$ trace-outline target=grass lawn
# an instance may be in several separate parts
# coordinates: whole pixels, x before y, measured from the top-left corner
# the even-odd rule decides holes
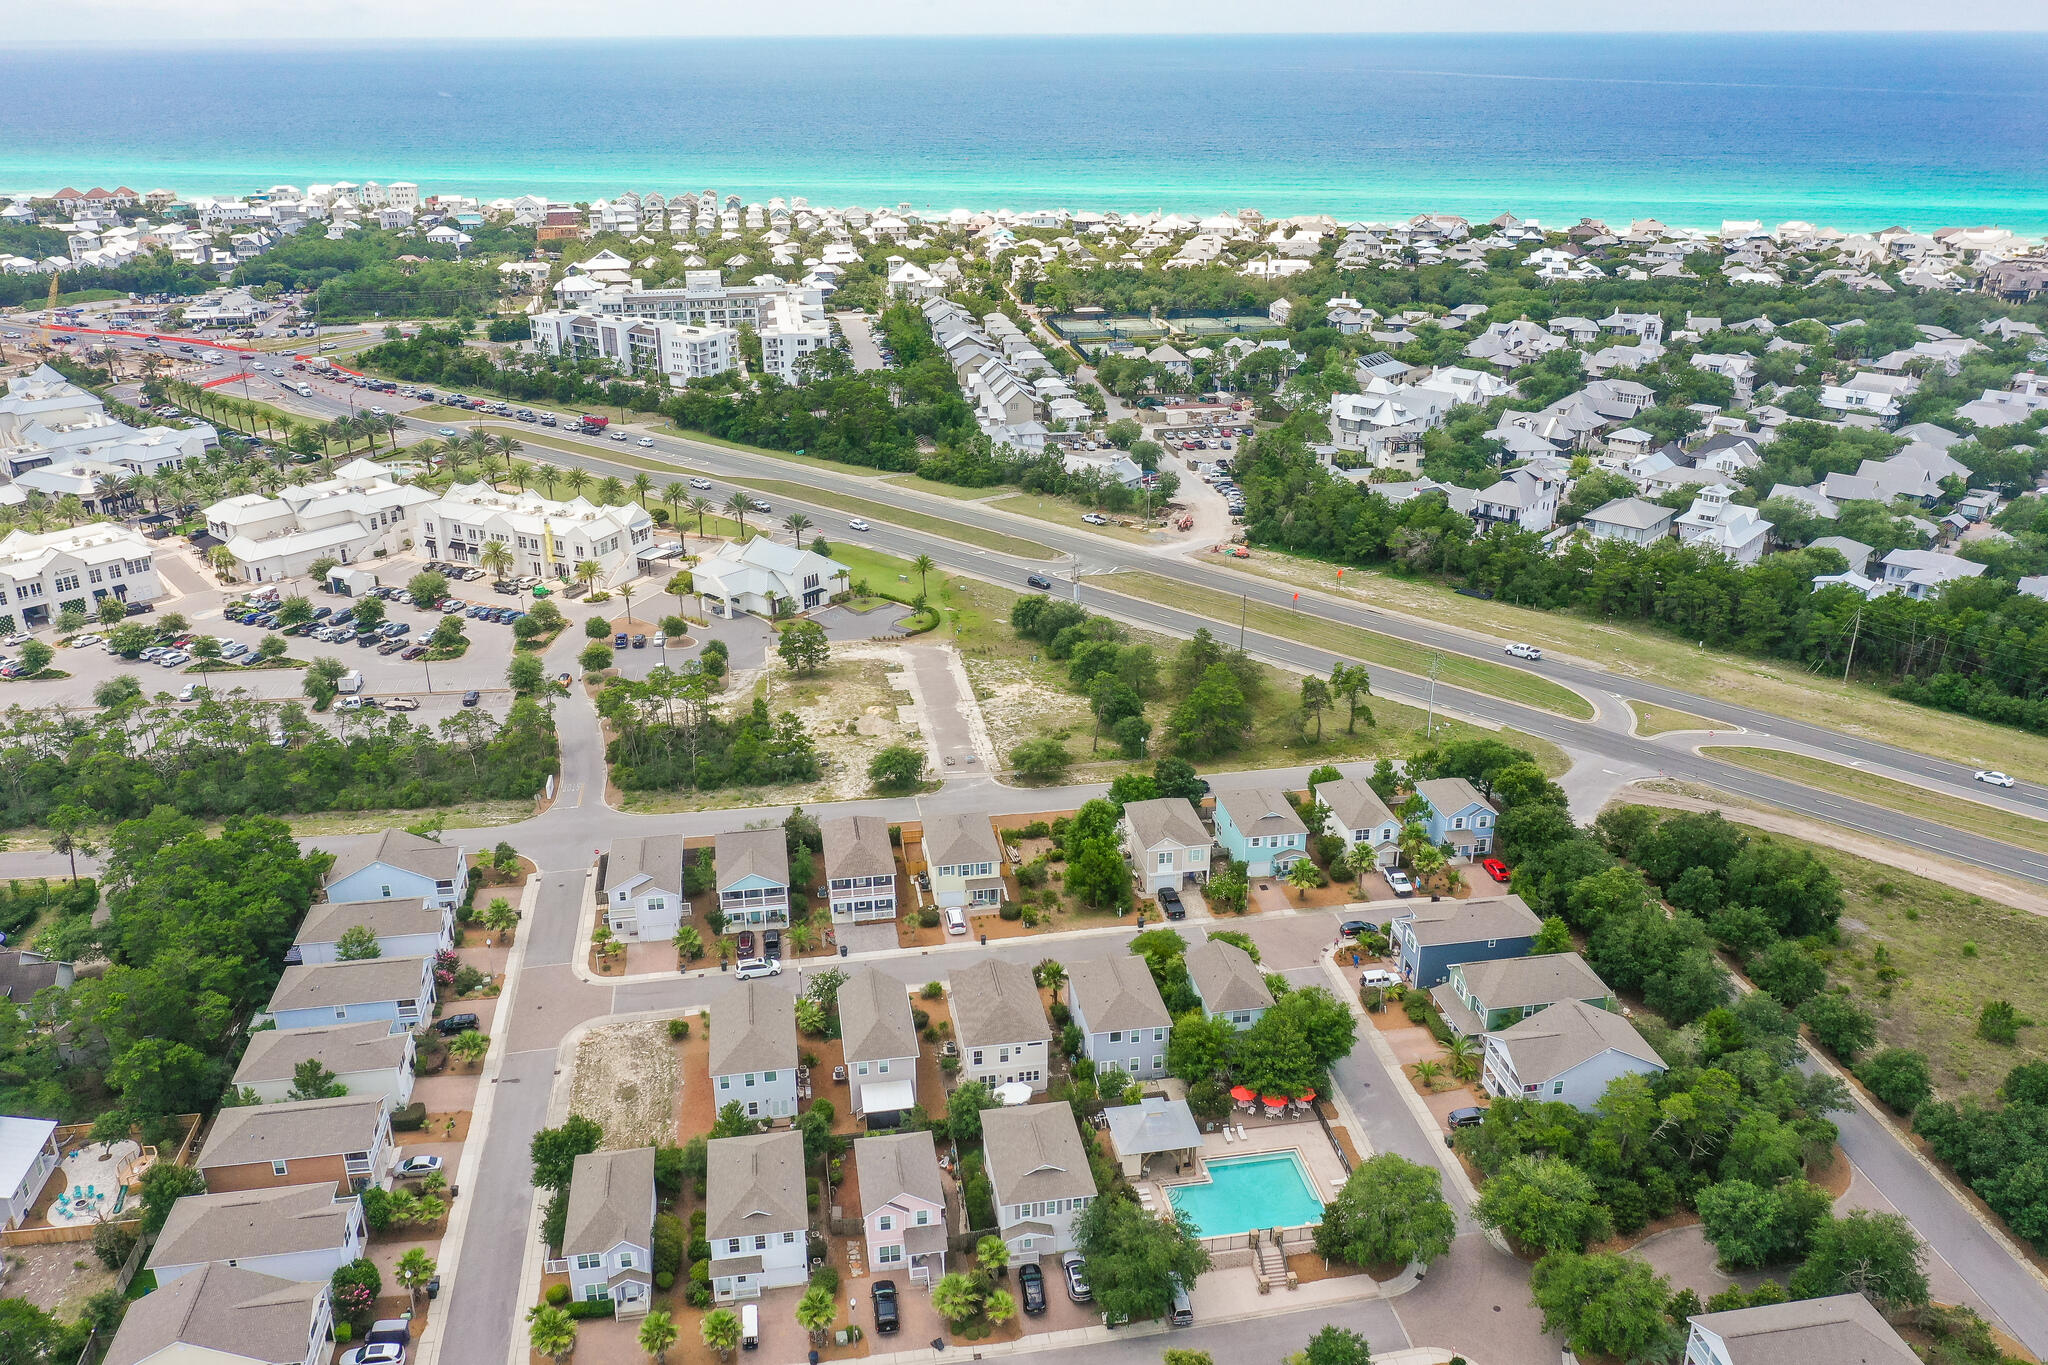
[[[1250,627],[1274,636],[1296,640],[1349,657],[1425,676],[1437,651],[1399,639],[1268,604],[1229,603],[1227,593],[1180,583],[1142,572],[1119,572],[1092,580],[1093,585],[1152,602],[1197,612],[1219,622],[1242,616]],[[1449,684],[1585,721],[1593,716],[1593,706],[1576,692],[1521,669],[1444,654],[1439,679]]]
[[[915,474],[885,475],[882,482],[906,489],[962,501],[995,498],[1011,491],[1011,485],[1001,484],[988,487],[967,487],[931,480]]]
[[[1021,558],[1048,560],[1057,557],[1050,548],[1023,538],[967,526],[936,516],[867,499],[801,484],[773,480],[733,479],[734,483],[768,493],[832,507],[858,517],[870,518]],[[828,542],[832,537],[828,528],[813,528],[827,533]]]
[[[2037,851],[2048,851],[2048,823],[1980,802],[1803,755],[1767,749],[1715,745],[1709,752],[1718,759],[1895,810],[1911,813]]]
[[[1062,499],[1038,494],[1017,493],[993,500],[990,506],[1064,527],[1093,533],[1141,545],[1155,545],[1160,541],[1151,533],[1110,524],[1101,526],[1090,525],[1080,520],[1085,510],[1076,504]]]
[[[1632,700],[1627,702],[1635,717],[1635,727],[1638,735],[1650,736],[1677,731],[1698,731],[1729,730],[1734,727],[1686,712],[1646,702]]]
[[[1866,685],[1810,673],[1795,665],[1708,651],[1648,627],[1565,612],[1544,611],[1460,596],[1440,584],[1367,569],[1347,569],[1340,588],[1334,566],[1259,549],[1251,561],[1222,560],[1227,567],[1441,623],[1455,623],[1600,664],[1624,676],[1648,679],[1706,696],[1728,698],[1754,708],[1972,766],[2048,768],[2048,737],[1894,700]]]
[[[795,452],[781,451],[727,440],[657,420],[652,429],[655,434],[666,435],[703,444],[866,479],[878,479],[886,472],[861,466]],[[641,414],[632,420],[653,420],[657,414]]]

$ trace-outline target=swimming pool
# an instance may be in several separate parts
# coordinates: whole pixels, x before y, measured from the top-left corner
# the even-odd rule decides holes
[[[1209,1182],[1167,1187],[1172,1205],[1191,1216],[1202,1236],[1212,1237],[1241,1234],[1255,1229],[1302,1226],[1320,1221],[1323,1203],[1315,1196],[1300,1158],[1290,1151],[1211,1160],[1206,1163]]]

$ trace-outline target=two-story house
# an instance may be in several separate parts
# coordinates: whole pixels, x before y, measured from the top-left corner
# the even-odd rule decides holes
[[[195,1163],[213,1193],[323,1183],[345,1194],[384,1183],[392,1145],[389,1117],[380,1096],[355,1096],[227,1108],[219,1113]]]
[[[672,941],[679,926],[692,914],[685,892],[684,869],[687,855],[682,838],[675,836],[635,836],[614,839],[604,864],[601,892],[607,926],[618,939],[626,941]]]
[[[929,1285],[945,1275],[949,1224],[945,1192],[932,1133],[924,1129],[904,1133],[858,1138],[853,1145],[869,1274],[880,1276],[907,1270],[912,1282]]]
[[[1071,1107],[1063,1104],[1029,1105],[982,1111],[984,1149],[996,1207],[999,1233],[1009,1248],[1013,1265],[1031,1263],[1075,1248],[1073,1225],[1078,1214],[1096,1197],[1097,1189]]]
[[[792,994],[767,980],[736,981],[712,1009],[708,1061],[716,1106],[721,1109],[728,1103],[739,1102],[750,1119],[793,1118],[797,1111],[797,1037]]]
[[[719,908],[724,917],[722,932],[785,926],[789,923],[789,872],[785,833],[778,827],[719,833],[714,842],[714,864]]]
[[[917,1032],[903,982],[873,967],[859,967],[850,972],[836,995],[853,1113],[864,1115],[871,1128],[894,1128],[898,1114],[916,1103]]]
[[[573,1162],[561,1248],[562,1259],[567,1260],[571,1297],[578,1302],[613,1301],[619,1314],[627,1317],[646,1310],[653,1295],[652,1230],[656,1210],[655,1149],[643,1147],[618,1151],[599,1151],[578,1155]]]
[[[1423,780],[1415,784],[1415,792],[1427,805],[1422,819],[1430,841],[1440,846],[1449,845],[1455,857],[1469,860],[1491,852],[1497,812],[1468,779],[1452,777]]]
[[[1377,864],[1382,867],[1392,867],[1399,862],[1402,823],[1364,779],[1341,779],[1317,784],[1312,788],[1313,798],[1328,810],[1323,832],[1343,840],[1347,848],[1370,847]]]
[[[48,1120],[13,1116],[0,1117],[0,1225],[10,1228],[17,1226],[28,1216],[61,1158],[55,1139],[56,1122]]]
[[[334,1272],[362,1255],[367,1232],[359,1197],[338,1195],[331,1182],[181,1197],[175,1202],[146,1263],[161,1286],[218,1261],[290,1280],[328,1283]]]
[[[1120,830],[1122,846],[1144,894],[1153,895],[1163,888],[1177,889],[1185,883],[1206,881],[1210,869],[1212,840],[1192,802],[1182,796],[1129,802],[1123,808]]]
[[[306,1061],[316,1062],[352,1095],[381,1095],[389,1109],[410,1103],[414,1082],[415,1038],[411,1032],[393,1033],[383,1020],[286,1030],[272,1029],[253,1032],[232,1080],[236,1090],[251,1089],[263,1104],[287,1101],[296,1079],[297,1068]]]
[[[1003,852],[987,816],[951,814],[932,814],[923,821],[922,842],[934,900],[942,908],[964,907],[971,913],[989,913],[999,910],[1004,895]]]
[[[1243,949],[1229,942],[1212,939],[1187,948],[1183,958],[1192,987],[1205,1013],[1243,1030],[1249,1028],[1274,1002],[1259,967]]]
[[[712,1251],[710,1272],[714,1297],[721,1301],[756,1298],[766,1290],[801,1284],[808,1278],[808,1203],[802,1135],[791,1128],[763,1134],[712,1140],[708,1145],[706,1236]]]
[[[431,957],[358,959],[286,967],[269,1003],[269,1012],[279,1028],[286,1030],[382,1020],[392,1033],[408,1031],[431,1017],[435,996]]]
[[[1040,1094],[1048,1088],[1050,1024],[1030,969],[1022,964],[996,959],[983,959],[950,974],[953,1023],[962,1061],[961,1080],[979,1080],[993,1087],[1021,1082]]]
[[[1577,952],[1456,963],[1450,967],[1447,981],[1433,988],[1430,995],[1453,1033],[1471,1036],[1504,1028],[1564,1000],[1577,999],[1604,1010],[1613,1007],[1611,991]]]
[[[1484,1035],[1483,1086],[1494,1097],[1564,1102],[1586,1112],[1598,1105],[1611,1081],[1625,1075],[1662,1073],[1666,1064],[1625,1017],[1575,999],[1568,998],[1502,1030]]]
[[[1452,965],[1523,956],[1530,952],[1542,923],[1517,894],[1463,900],[1434,900],[1419,904],[1392,919],[1392,940],[1402,979],[1411,985],[1429,989],[1447,981]]]
[[[215,1260],[137,1299],[128,1307],[101,1365],[314,1365],[332,1358],[332,1314],[328,1284],[286,1279]]]
[[[453,910],[466,892],[466,861],[461,846],[444,844],[396,829],[387,829],[372,842],[358,842],[337,857],[324,883],[328,900],[341,902],[415,897]]]
[[[1683,1365],[1870,1365],[1918,1365],[1919,1357],[1863,1294],[1852,1293],[1696,1315],[1691,1318]]]
[[[1068,991],[1072,1020],[1084,1036],[1083,1053],[1101,1069],[1118,1067],[1135,1080],[1157,1079],[1165,1074],[1166,1037],[1172,1022],[1146,961],[1136,955],[1074,961],[1068,965]]]
[[[855,815],[820,821],[828,912],[835,925],[896,919],[897,912],[896,866],[887,821],[877,816]]]
[[[1245,862],[1250,877],[1284,875],[1294,862],[1307,855],[1308,832],[1305,824],[1277,787],[1228,791],[1217,798],[1215,821],[1216,839],[1232,860]]]
[[[319,902],[310,907],[285,961],[289,964],[321,964],[339,960],[339,938],[353,928],[365,928],[375,937],[382,958],[428,958],[453,946],[454,914],[452,906],[411,897],[361,902]]]

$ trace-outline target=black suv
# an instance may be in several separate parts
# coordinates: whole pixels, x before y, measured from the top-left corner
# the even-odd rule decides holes
[[[1019,1267],[1017,1276],[1021,1293],[1021,1305],[1024,1313],[1035,1316],[1046,1312],[1047,1300],[1042,1269],[1033,1263]]]
[[[878,1334],[894,1334],[901,1325],[896,1290],[893,1280],[874,1281],[871,1290],[876,1330]]]
[[[1169,921],[1185,919],[1186,911],[1178,891],[1172,887],[1161,887],[1156,894],[1156,900]]]
[[[1035,589],[1050,591],[1053,585],[1051,579],[1045,575],[1031,574],[1026,579],[1027,585]]]
[[[433,1028],[443,1037],[452,1037],[465,1032],[480,1030],[480,1020],[478,1014],[471,1012],[467,1012],[444,1017],[436,1021]]]

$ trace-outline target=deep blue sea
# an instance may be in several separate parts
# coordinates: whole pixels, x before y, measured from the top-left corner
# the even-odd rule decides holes
[[[1488,216],[1505,210],[1554,222],[1654,215],[1674,224],[1716,226],[1725,218],[1806,219],[1847,229],[1992,223],[2031,233],[2048,232],[2048,35],[1555,36],[756,40],[752,39],[224,48],[16,47],[0,53],[0,192],[107,183],[201,194],[334,180],[416,180],[424,190],[587,198],[628,190],[806,196],[815,204],[1263,211],[1381,218],[1429,210]]]

